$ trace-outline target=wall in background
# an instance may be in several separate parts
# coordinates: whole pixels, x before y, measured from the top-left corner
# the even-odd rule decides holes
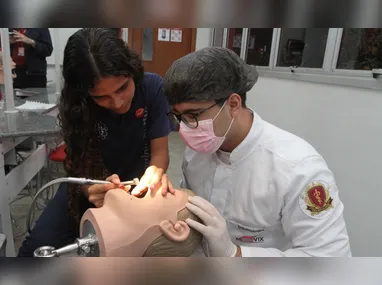
[[[211,38],[210,40],[211,32],[212,28],[199,28],[197,29],[196,44],[196,48],[194,49],[198,50],[211,45]]]
[[[346,221],[353,253],[354,256],[382,256],[382,243],[380,238],[382,234],[381,210],[382,192],[382,95],[380,91],[344,87],[301,82],[297,81],[260,77],[258,82],[248,94],[248,105],[252,108],[264,119],[303,138],[313,145],[317,150],[324,157],[335,176],[340,192],[340,196],[345,206],[344,214]]]

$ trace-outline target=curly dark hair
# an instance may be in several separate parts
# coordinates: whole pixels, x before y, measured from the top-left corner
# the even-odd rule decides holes
[[[97,115],[102,110],[89,95],[88,90],[93,87],[100,78],[107,76],[118,76],[122,75],[133,78],[137,87],[145,75],[141,59],[137,54],[128,48],[127,44],[108,28],[86,28],[78,31],[69,38],[64,51],[63,70],[64,85],[59,102],[59,118],[63,139],[66,144],[66,158],[64,166],[68,176],[77,177],[87,177],[97,179],[105,179],[109,174],[105,168],[100,155],[95,127]],[[68,184],[69,212],[77,223],[82,215],[80,202],[82,197],[82,192],[79,186]]]

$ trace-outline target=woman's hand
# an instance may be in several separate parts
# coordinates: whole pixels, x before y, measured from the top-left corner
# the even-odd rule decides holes
[[[135,196],[140,196],[146,192],[150,188],[153,194],[160,190],[164,196],[169,192],[173,194],[175,193],[175,191],[172,184],[169,180],[167,175],[165,174],[163,169],[152,165],[146,169],[145,173],[140,180],[140,182],[133,190],[131,194]]]
[[[161,187],[159,189],[162,193],[163,197],[164,196],[169,192],[172,194],[175,194],[175,191],[172,183],[169,179],[167,174],[165,174],[162,176]]]
[[[104,199],[107,191],[118,188],[121,188],[127,191],[130,190],[131,186],[124,186],[120,185],[120,180],[118,175],[114,174],[113,175],[107,178],[106,181],[110,181],[112,183],[106,184],[95,184],[84,188],[84,193],[88,200],[98,208],[103,206]]]

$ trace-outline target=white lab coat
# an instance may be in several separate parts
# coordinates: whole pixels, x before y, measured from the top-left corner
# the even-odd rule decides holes
[[[351,256],[348,234],[343,216],[344,207],[338,195],[338,189],[332,173],[323,158],[314,148],[301,138],[282,130],[263,120],[254,112],[253,124],[245,140],[231,153],[218,152],[213,154],[200,154],[186,147],[183,160],[181,187],[191,189],[198,195],[209,201],[216,207],[226,220],[229,233],[233,242],[241,247],[242,257],[303,256]],[[328,192],[318,191],[318,199],[315,192],[310,192],[315,198],[306,194],[307,190],[320,185]]]

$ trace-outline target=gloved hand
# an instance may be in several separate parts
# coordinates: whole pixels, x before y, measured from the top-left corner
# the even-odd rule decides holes
[[[236,255],[237,248],[231,240],[227,227],[225,219],[220,214],[216,208],[209,202],[202,198],[197,196],[189,197],[189,203],[185,204],[187,208],[204,222],[204,225],[192,219],[187,219],[186,222],[191,228],[193,228],[202,234],[207,242],[209,255],[212,257],[232,257]]]

